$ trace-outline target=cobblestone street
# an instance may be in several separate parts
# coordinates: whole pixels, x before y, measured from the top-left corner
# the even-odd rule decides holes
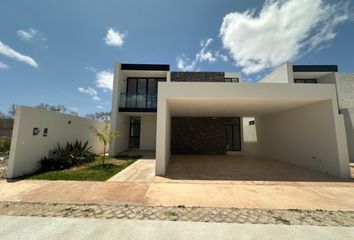
[[[309,225],[326,226],[339,226],[354,227],[354,211],[328,211],[318,210],[314,211],[293,209],[285,210],[249,209],[225,208],[211,208],[189,207],[180,206],[170,207],[157,206],[155,207],[144,206],[118,205],[80,204],[64,204],[42,203],[10,202],[0,202],[0,215],[21,216],[58,217],[83,218],[116,219],[153,220],[183,221],[204,222],[244,223],[257,224]]]

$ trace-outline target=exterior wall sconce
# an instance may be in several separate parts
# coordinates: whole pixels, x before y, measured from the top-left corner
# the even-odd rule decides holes
[[[43,137],[47,137],[48,133],[48,128],[44,128],[43,135]]]
[[[37,127],[33,128],[33,133],[32,131],[33,136],[35,136],[39,134],[40,132],[39,128],[35,128]]]

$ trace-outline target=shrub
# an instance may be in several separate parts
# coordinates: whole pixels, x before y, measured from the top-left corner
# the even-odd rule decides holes
[[[41,166],[42,170],[53,170],[70,168],[70,167],[93,161],[95,159],[96,155],[91,151],[92,147],[88,147],[88,140],[83,144],[77,140],[73,143],[66,143],[65,147],[60,146],[59,142],[56,149],[50,151],[49,158],[45,157],[41,159]]]
[[[8,139],[1,141],[0,144],[0,152],[6,152],[10,151],[10,149],[11,141]]]

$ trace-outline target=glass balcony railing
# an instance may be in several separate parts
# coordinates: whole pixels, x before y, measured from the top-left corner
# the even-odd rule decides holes
[[[141,109],[156,109],[157,107],[157,96],[155,93],[154,95],[148,94],[135,94],[121,93],[120,96],[120,108],[124,108]]]

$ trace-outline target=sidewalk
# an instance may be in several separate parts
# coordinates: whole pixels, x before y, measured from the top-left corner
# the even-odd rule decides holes
[[[55,181],[24,180],[15,182],[0,181],[0,201],[42,202],[47,203],[74,203],[123,204],[153,206],[175,206],[179,205],[205,207],[238,208],[281,209],[293,209],[316,210],[316,209],[354,211],[354,182],[318,182],[314,183],[308,182],[247,182],[237,181],[226,183],[206,183],[202,181],[190,182],[163,182],[141,183],[117,182],[71,181]]]
[[[272,240],[276,239],[287,240],[291,239],[322,240],[331,240],[335,239],[340,240],[354,239],[354,228],[344,227],[295,226],[277,225],[241,224],[219,223],[178,222],[166,221],[151,221],[87,219],[53,218],[29,217],[18,217],[0,216],[0,239],[5,240],[30,240],[49,239],[54,240],[69,239],[97,239],[101,240],[110,239],[177,239],[201,239],[206,240],[213,239],[255,239]]]

